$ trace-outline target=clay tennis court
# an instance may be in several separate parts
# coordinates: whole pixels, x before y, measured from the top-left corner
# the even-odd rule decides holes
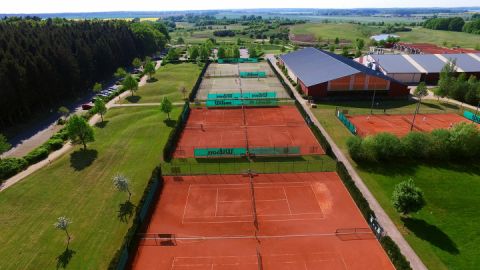
[[[394,269],[387,256],[374,236],[336,173],[321,173],[273,174],[254,175],[251,179],[248,175],[177,176],[166,177],[161,197],[153,212],[150,224],[142,238],[137,254],[132,264],[132,269],[172,269],[176,270],[205,269],[273,270],[294,269]]]
[[[226,149],[229,148],[270,148],[281,149],[287,147],[298,149],[295,153],[286,153],[285,155],[295,154],[300,155],[305,155],[316,154],[321,155],[325,153],[298,111],[295,106],[278,106],[280,107],[266,108],[250,107],[245,109],[245,114],[241,108],[216,109],[198,108],[192,109],[185,128],[181,136],[174,155],[175,158],[188,158],[195,157],[195,149],[218,148]]]
[[[413,114],[405,114],[391,115],[386,114],[382,115],[364,115],[346,116],[355,126],[359,135],[364,136],[372,135],[383,132],[387,132],[401,137],[407,135],[410,131],[411,125],[413,118]],[[457,114],[418,114],[416,117],[413,131],[430,132],[436,129],[447,129],[460,122],[472,122],[467,119]]]

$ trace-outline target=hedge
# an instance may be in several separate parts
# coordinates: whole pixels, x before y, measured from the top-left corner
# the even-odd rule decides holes
[[[412,269],[409,262],[401,252],[399,248],[393,240],[388,236],[384,236],[380,239],[380,243],[386,252],[396,269],[397,270],[410,270]]]
[[[274,73],[280,81],[282,85],[290,97],[290,98],[294,99],[295,98],[293,93],[291,89],[285,82],[283,78],[278,72],[271,62],[269,61],[267,61],[271,69],[272,69]]]
[[[143,231],[143,224],[148,224],[151,216],[151,212],[154,207],[152,207],[157,199],[163,188],[163,181],[161,169],[158,165],[153,171],[142,196],[135,210],[135,215],[132,224],[124,237],[121,247],[116,252],[110,262],[108,269],[126,269],[128,264],[133,258],[138,247],[139,241],[140,239],[136,236]],[[142,218],[142,214],[145,209],[147,210],[146,214]]]
[[[64,144],[64,140],[60,138],[53,138],[53,137],[47,141],[44,145],[47,145],[49,150],[52,151],[57,150],[61,148],[62,148],[63,144]]]
[[[420,132],[411,132],[405,136],[400,138],[390,133],[381,133],[363,138],[357,137],[350,137],[347,141],[347,146],[351,157],[358,162],[374,162],[396,161],[405,159],[409,160],[434,161],[452,161],[478,159],[480,152],[480,132],[475,124],[467,123],[458,123],[449,130],[443,129],[439,129],[435,130],[430,133]]]
[[[193,102],[197,94],[198,90],[200,86],[205,73],[207,69],[210,64],[210,61],[207,61],[204,66],[198,78],[189,95],[189,101],[192,102]]]
[[[23,158],[6,158],[4,159],[0,159],[0,180],[4,180],[9,178],[20,172],[26,168],[28,167],[28,162]]]
[[[40,161],[48,157],[48,156],[50,152],[48,148],[42,145],[42,146],[36,148],[26,155],[24,158],[28,163],[30,165],[31,165]]]
[[[171,130],[166,143],[163,150],[163,159],[167,162],[171,160],[179,139],[182,131],[188,118],[189,113],[190,111],[189,102],[185,102],[182,112],[178,118],[175,127]]]

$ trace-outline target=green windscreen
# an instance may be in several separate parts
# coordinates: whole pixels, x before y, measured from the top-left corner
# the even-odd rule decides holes
[[[279,100],[271,98],[273,99],[265,98],[267,99],[207,99],[206,102],[206,106],[209,107],[228,107],[249,106],[278,106],[278,101]]]
[[[469,111],[464,111],[464,117],[475,122],[476,123],[480,124],[480,115],[477,115]]]
[[[258,58],[220,58],[216,61],[221,64],[226,63],[258,63]]]
[[[247,150],[245,149],[247,148],[195,148],[194,151],[194,157],[220,157],[239,156],[246,155]]]
[[[266,98],[275,98],[277,97],[276,92],[245,92],[245,91],[242,93],[238,92],[228,93],[209,93],[207,97],[209,99],[245,99]]]
[[[342,112],[338,111],[337,112],[337,117],[349,130],[352,134],[357,134],[357,132],[356,128],[348,119]]]
[[[266,78],[266,72],[262,71],[257,71],[259,72],[240,72],[240,77],[243,78]]]

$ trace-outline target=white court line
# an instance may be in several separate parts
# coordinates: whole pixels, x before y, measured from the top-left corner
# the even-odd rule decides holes
[[[190,184],[187,192],[187,196],[185,204],[183,213],[182,218],[182,224],[184,224],[185,216],[188,205],[188,203],[190,192],[191,185]]]
[[[288,198],[284,187],[283,186],[283,190],[285,198],[285,199],[287,202],[287,204],[290,215],[292,215],[292,213]]]
[[[219,191],[217,187],[216,194],[215,209],[215,217],[217,216],[218,206],[218,201]]]

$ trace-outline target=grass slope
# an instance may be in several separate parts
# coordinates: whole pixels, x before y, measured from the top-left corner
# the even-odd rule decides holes
[[[119,205],[127,200],[127,194],[114,191],[111,179],[114,174],[121,172],[131,179],[132,203],[137,204],[153,169],[161,160],[163,146],[170,130],[164,123],[165,116],[156,108],[118,108],[109,110],[105,118],[106,125],[102,128],[95,128],[96,142],[90,144],[88,152],[79,151],[77,147],[71,152],[12,187],[0,193],[0,244],[0,269],[50,269],[63,265],[55,259],[65,250],[65,234],[55,229],[53,225],[57,217],[64,215],[71,218],[73,222],[69,230],[73,238],[70,244],[73,254],[70,259],[64,258],[68,269],[106,269],[111,258],[120,245],[131,221],[123,222],[119,219]],[[178,116],[180,108],[176,107],[172,113],[174,118]]]
[[[372,35],[381,33],[382,27],[376,26],[369,26],[346,23],[308,23],[290,27],[293,34],[313,34],[318,40],[319,36],[323,40],[333,40],[337,37],[341,39],[346,39],[352,41],[358,38],[368,39]],[[448,46],[452,46],[457,45],[466,48],[475,48],[475,46],[480,45],[480,36],[478,35],[460,32],[443,31],[426,29],[421,27],[414,27],[411,32],[402,32],[394,33],[400,36],[401,41],[405,42],[420,43],[432,43],[441,46],[445,46],[444,43]]]
[[[153,103],[155,102],[160,103],[163,97],[167,97],[173,102],[179,102],[183,100],[183,95],[178,89],[183,86],[187,89],[187,96],[194,85],[200,73],[202,68],[196,64],[192,63],[182,63],[180,64],[167,64],[159,68],[153,77],[157,81],[148,83],[137,91],[134,96],[130,96],[125,98],[121,103]]]
[[[452,164],[417,164],[405,161],[373,167],[359,166],[352,161],[360,175],[376,198],[429,269],[474,269],[480,262],[480,251],[476,247],[480,246],[480,235],[477,230],[480,222],[480,211],[477,207],[480,203],[480,165],[468,163]],[[427,206],[422,210],[408,219],[403,219],[395,212],[390,201],[393,190],[396,183],[412,178],[425,194]],[[369,113],[368,101],[351,103],[321,104],[314,111],[317,118],[341,149],[348,154],[346,148],[346,139],[352,135],[334,115],[335,107],[341,106],[357,113]],[[408,113],[413,112],[415,105],[407,102],[384,102],[379,105],[399,113]],[[436,107],[439,112],[456,110],[450,105],[427,100],[421,109],[433,112]]]
[[[446,46],[459,46],[465,48],[475,48],[476,46],[480,46],[480,35],[477,35],[468,33],[447,31],[425,29],[425,28],[418,27],[409,32],[400,32],[395,34],[400,36],[401,41],[405,42],[420,43],[432,43],[443,47]]]

